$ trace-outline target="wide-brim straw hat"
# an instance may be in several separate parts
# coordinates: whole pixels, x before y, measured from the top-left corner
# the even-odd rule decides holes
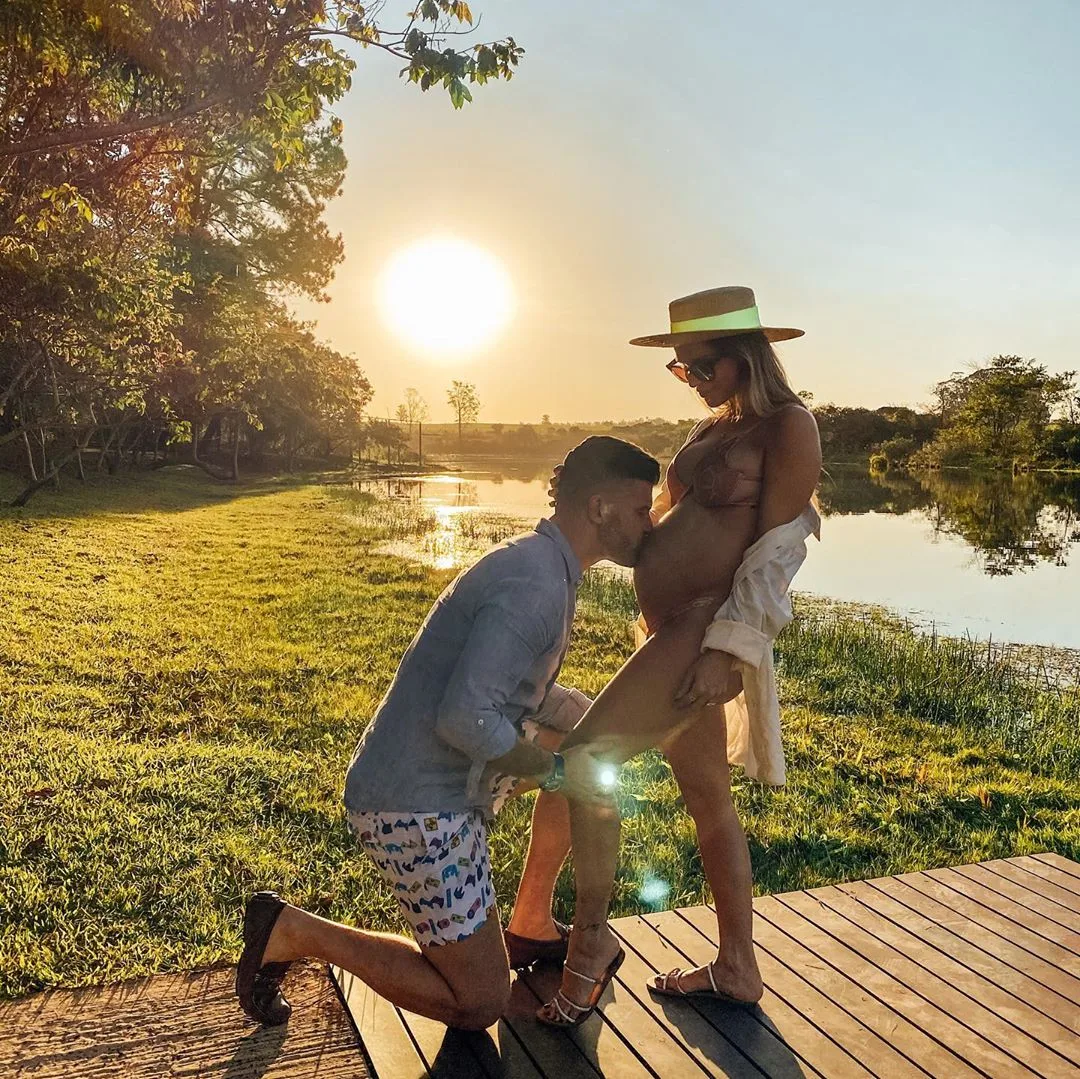
[[[630,341],[632,345],[673,348],[685,344],[710,340],[757,331],[763,333],[769,341],[776,342],[801,337],[805,331],[796,328],[762,326],[753,290],[743,286],[726,286],[700,292],[673,300],[669,305],[670,332],[637,338]]]

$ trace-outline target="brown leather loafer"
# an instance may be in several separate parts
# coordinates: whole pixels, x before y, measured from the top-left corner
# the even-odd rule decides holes
[[[555,920],[555,925],[560,935],[558,940],[541,940],[520,936],[504,929],[504,937],[508,953],[510,969],[523,970],[538,962],[564,963],[566,958],[570,928]]]
[[[243,929],[244,947],[237,969],[235,988],[239,1003],[245,1014],[265,1025],[279,1025],[288,1021],[292,1011],[291,1006],[280,990],[281,984],[291,964],[287,962],[263,964],[262,957],[275,923],[286,904],[275,892],[257,892],[250,898],[245,908]]]

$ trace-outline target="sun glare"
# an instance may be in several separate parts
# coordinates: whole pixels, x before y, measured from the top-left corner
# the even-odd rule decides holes
[[[413,347],[437,355],[453,355],[477,348],[489,342],[505,327],[513,311],[513,295],[510,280],[497,258],[473,244],[451,237],[433,237],[416,243],[397,253],[384,267],[379,284],[380,304],[384,319],[393,332]]]

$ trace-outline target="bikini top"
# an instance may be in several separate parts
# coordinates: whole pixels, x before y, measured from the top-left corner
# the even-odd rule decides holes
[[[735,506],[757,507],[760,493],[761,477],[748,475],[743,470],[728,465],[727,460],[730,449],[761,423],[761,416],[757,420],[718,440],[698,461],[688,482],[684,481],[678,470],[679,459],[688,448],[702,439],[716,421],[709,422],[698,427],[669,465],[666,478],[671,493],[672,505],[676,505],[689,493],[699,505],[708,508]]]

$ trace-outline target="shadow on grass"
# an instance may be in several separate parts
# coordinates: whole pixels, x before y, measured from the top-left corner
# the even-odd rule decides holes
[[[113,476],[90,474],[85,484],[66,476],[59,491],[50,487],[38,492],[27,506],[15,509],[8,504],[23,488],[22,482],[9,473],[0,472],[0,521],[27,521],[111,514],[125,514],[164,510],[181,511],[238,499],[270,494],[305,485],[344,482],[343,473],[299,473],[287,475],[254,476],[235,484],[216,481],[194,465],[175,465],[151,472],[122,472]]]
[[[884,867],[889,857],[889,851],[884,844],[837,837],[797,835],[771,839],[767,848],[751,833],[748,838],[756,891],[765,894],[792,891],[821,884],[867,878],[888,873]]]

